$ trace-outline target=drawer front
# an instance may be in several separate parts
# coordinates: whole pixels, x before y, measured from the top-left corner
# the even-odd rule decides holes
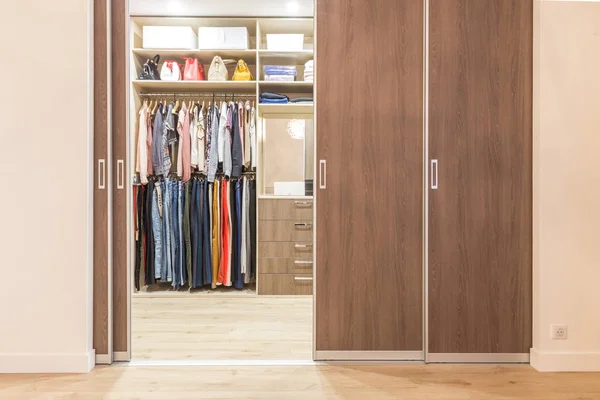
[[[313,267],[313,263],[312,258],[296,259],[298,258],[259,258],[258,263],[258,272],[262,274],[310,274],[312,277]]]
[[[312,275],[308,274],[259,274],[258,281],[258,295],[311,295],[312,293],[313,284]]]
[[[308,242],[258,242],[258,258],[288,258],[309,259],[313,259],[313,246],[312,241]]]
[[[313,220],[313,201],[311,200],[274,199],[259,199],[259,209],[258,218],[261,220]]]
[[[312,242],[313,238],[313,227],[312,220],[304,221],[274,220],[272,221],[259,221],[258,234],[258,238],[259,242],[275,242],[279,241],[286,242]]]

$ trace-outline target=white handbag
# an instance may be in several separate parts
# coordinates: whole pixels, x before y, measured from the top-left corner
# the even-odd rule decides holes
[[[224,62],[220,56],[215,56],[210,66],[208,74],[208,81],[228,81],[229,77],[228,71]]]
[[[160,76],[162,81],[177,81],[181,80],[181,69],[178,63],[174,61],[170,60],[166,60],[163,64],[161,70]]]

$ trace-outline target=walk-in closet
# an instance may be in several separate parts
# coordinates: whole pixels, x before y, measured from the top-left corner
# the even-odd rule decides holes
[[[95,20],[97,53],[107,62],[96,62],[95,209],[95,345],[98,362],[188,360],[402,360],[429,362],[528,362],[532,338],[532,4],[516,0],[382,0],[375,3],[363,0],[227,1],[216,4],[194,1],[97,0]]]

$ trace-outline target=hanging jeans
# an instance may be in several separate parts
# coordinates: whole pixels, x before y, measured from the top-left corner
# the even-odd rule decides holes
[[[171,254],[172,249],[171,208],[170,181],[162,182],[163,194],[164,192],[163,201],[164,199],[162,215],[163,225],[163,254],[164,260],[161,272],[161,278],[163,281],[172,282],[173,278],[172,253]]]
[[[202,196],[206,182],[200,181],[196,186],[196,198],[194,201],[194,207],[196,207],[195,217],[196,231],[196,237],[194,241],[194,248],[196,251],[196,259],[194,262],[194,282],[196,286],[201,286],[205,284],[204,279],[203,264],[204,256],[203,258],[202,243],[203,234],[202,227],[202,210],[206,205]]]
[[[186,253],[183,222],[184,220],[184,183],[180,181],[177,182],[178,200],[178,210],[179,246],[179,257],[180,279],[180,285],[182,286],[186,283],[187,279],[186,258]]]
[[[165,270],[166,258],[166,241],[164,235],[165,229],[164,225],[165,217],[161,217],[160,210],[161,207],[159,203],[164,199],[163,195],[164,191],[164,183],[157,183],[153,192],[152,209],[152,218],[153,230],[155,245],[155,267],[154,280],[158,279],[162,279],[162,275]],[[164,202],[162,207],[164,212]]]
[[[173,180],[170,183],[170,192],[172,203],[172,208],[171,212],[172,220],[171,228],[173,241],[172,246],[173,276],[172,286],[179,289],[180,278],[180,264],[179,233],[179,229],[178,206],[179,206],[177,182]]]
[[[198,211],[196,190],[199,183],[197,180],[193,179],[187,183],[191,186],[190,195],[190,205],[189,220],[190,226],[191,268],[188,279],[190,288],[195,288],[196,286],[195,278],[197,275],[196,269],[198,253],[197,245],[198,229],[196,216]]]
[[[155,192],[155,180],[151,178],[146,188],[144,202],[145,203],[144,210],[144,223],[146,235],[145,242],[145,275],[144,284],[147,285],[155,284],[155,241],[154,237],[153,208],[153,203]]]
[[[212,269],[214,272],[217,267],[216,263],[213,266],[213,258],[211,249],[212,243],[210,217],[210,209],[211,205],[209,201],[209,194],[213,185],[209,185],[208,181],[205,181],[203,186],[202,197],[203,202],[202,213],[202,222],[203,236],[204,240],[200,242],[200,248],[204,247],[204,262],[203,260],[204,269]],[[216,279],[216,275],[213,275],[212,287],[215,287]]]
[[[190,180],[184,184],[184,230],[185,252],[185,260],[186,280],[191,288],[192,286],[192,274],[191,270],[192,260],[191,253],[192,249],[191,242],[191,228],[190,223],[191,219],[190,215],[191,209],[191,198],[192,180]]]
[[[236,248],[236,262],[235,266],[236,270],[236,276],[235,287],[241,290],[244,286],[244,279],[242,274],[241,265],[241,258],[242,254],[241,250],[242,246],[242,231],[243,227],[242,222],[242,201],[243,197],[242,182],[238,180],[235,183],[236,225],[234,229],[236,232],[236,240],[235,244]]]

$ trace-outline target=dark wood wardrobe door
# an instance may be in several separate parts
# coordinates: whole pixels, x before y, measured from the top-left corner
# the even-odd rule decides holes
[[[429,353],[529,353],[532,339],[532,47],[533,2],[520,0],[445,0],[430,2],[430,66],[429,157],[438,160],[438,190],[429,190],[429,320]]]
[[[316,106],[317,143],[316,222],[316,351],[422,351],[422,298],[423,88],[423,2],[413,0],[319,0],[316,4],[317,44],[316,69],[317,77]],[[321,160],[326,161],[326,171],[320,169]],[[319,184],[326,184],[326,189],[319,189]]]
[[[108,173],[109,168],[108,137],[108,64],[107,54],[108,49],[107,0],[94,0],[94,7],[94,210],[93,214],[94,232],[94,255],[93,320],[93,344],[99,363],[110,363],[112,359],[111,315],[109,270],[110,272],[109,212],[110,187]]]
[[[127,170],[127,100],[127,28],[127,11],[126,0],[112,0],[111,14],[112,24],[112,136],[114,197],[113,202],[113,263],[114,267],[113,282],[114,346],[117,361],[129,360],[129,342],[128,337],[129,325],[128,304],[129,298],[128,293],[128,261],[127,244],[129,239],[127,233],[127,197],[128,177]]]

